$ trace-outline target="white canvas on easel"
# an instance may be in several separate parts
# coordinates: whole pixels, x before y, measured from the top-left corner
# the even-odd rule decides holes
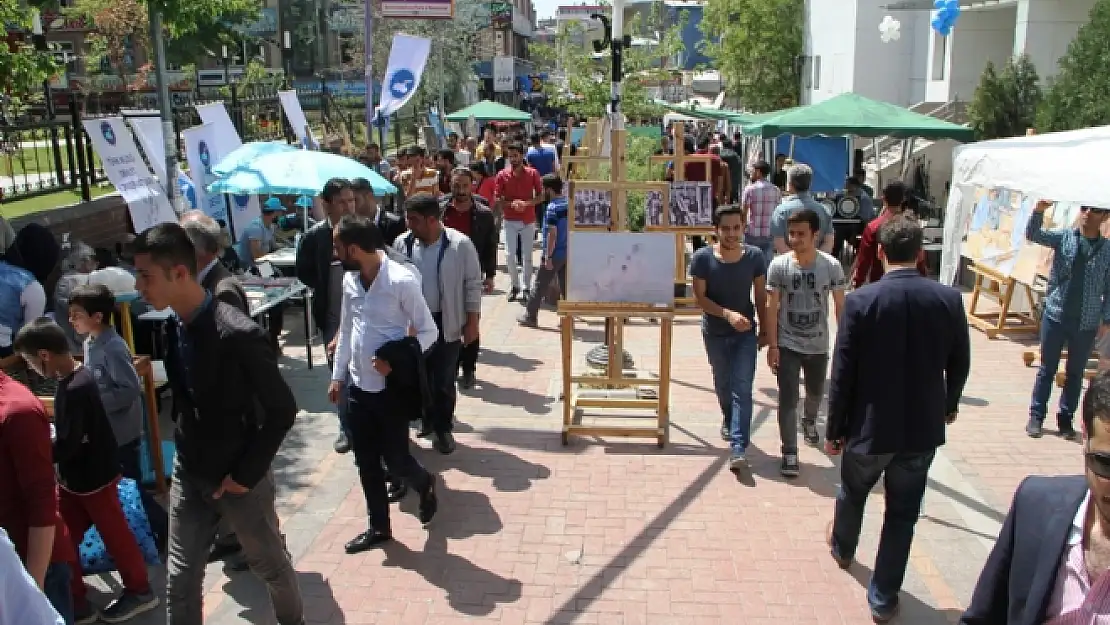
[[[590,232],[575,231],[570,233],[567,270],[567,302],[618,303],[672,306],[674,299],[673,281],[675,257],[673,235],[666,233]]]

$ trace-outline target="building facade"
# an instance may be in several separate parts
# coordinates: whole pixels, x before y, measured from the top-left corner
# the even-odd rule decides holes
[[[806,0],[805,51],[802,60],[802,103],[819,102],[847,91],[903,106],[970,100],[988,60],[999,66],[1015,55],[1028,54],[1042,80],[1056,75],[1059,61],[1088,15],[1096,0],[964,0],[959,20],[948,37],[942,37],[930,28],[932,0],[904,0],[889,4],[881,0]],[[901,22],[899,40],[883,43],[878,26],[888,14]]]

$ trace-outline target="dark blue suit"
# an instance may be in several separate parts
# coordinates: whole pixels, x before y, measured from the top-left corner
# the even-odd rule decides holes
[[[995,545],[985,564],[968,608],[961,618],[960,625],[1040,625],[1047,620],[1046,614],[1074,517],[1088,489],[1084,476],[1065,476],[1053,477],[1033,476],[1025,479],[1018,488]]]
[[[855,555],[867,496],[880,478],[884,478],[886,501],[884,524],[868,595],[873,611],[885,613],[895,610],[935,449],[945,442],[946,417],[956,411],[970,369],[970,340],[961,294],[956,290],[923,277],[912,267],[888,272],[882,279],[848,294],[838,330],[831,375],[827,440],[846,440],[832,536],[832,552],[840,559],[849,560]]]

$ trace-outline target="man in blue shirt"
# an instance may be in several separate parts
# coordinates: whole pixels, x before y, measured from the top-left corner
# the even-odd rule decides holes
[[[827,253],[831,253],[834,242],[834,236],[832,224],[832,216],[826,207],[815,199],[810,191],[813,178],[813,170],[807,165],[799,163],[790,166],[787,171],[786,193],[778,207],[774,210],[771,220],[771,235],[775,254],[782,254],[791,251],[786,240],[787,222],[789,217],[807,207],[817,213],[821,220],[821,229],[818,241],[818,248]]]
[[[556,173],[558,166],[558,159],[556,149],[552,146],[546,146],[542,144],[541,137],[539,133],[533,133],[530,137],[530,147],[525,156],[528,164],[535,169],[542,176],[552,173]]]
[[[1059,402],[1057,421],[1059,435],[1069,440],[1078,440],[1079,436],[1073,426],[1073,417],[1079,401],[1086,365],[1097,337],[1104,337],[1110,329],[1110,250],[1100,228],[1107,222],[1110,209],[1082,205],[1078,226],[1048,230],[1044,229],[1044,213],[1054,202],[1041,199],[1036,205],[1027,225],[1026,239],[1051,249],[1054,253],[1042,314],[1040,345],[1040,364],[1033,390],[1026,432],[1032,439],[1041,437],[1052,385],[1065,344],[1068,350],[1064,387]]]
[[[255,267],[255,260],[260,257],[273,251],[275,244],[275,221],[285,212],[285,208],[277,197],[270,197],[262,207],[262,214],[250,222],[239,235],[239,239],[236,245],[236,250],[243,266],[248,269]]]
[[[568,233],[568,202],[563,192],[563,181],[557,174],[551,173],[543,176],[542,183],[545,200],[547,205],[543,235],[543,253],[540,268],[535,279],[535,295],[528,300],[526,311],[519,319],[520,324],[529,327],[536,327],[538,322],[538,313],[541,302],[553,279],[557,277],[564,297],[566,286],[566,268]]]

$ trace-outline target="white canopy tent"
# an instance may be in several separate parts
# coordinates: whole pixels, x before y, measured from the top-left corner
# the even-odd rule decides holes
[[[1110,125],[1080,130],[986,141],[957,146],[953,153],[952,183],[945,214],[944,241],[939,280],[949,285],[955,281],[960,264],[961,244],[971,218],[975,188],[1006,188],[1032,198],[1110,207],[1110,184],[1106,184],[1104,166],[1110,159]]]

